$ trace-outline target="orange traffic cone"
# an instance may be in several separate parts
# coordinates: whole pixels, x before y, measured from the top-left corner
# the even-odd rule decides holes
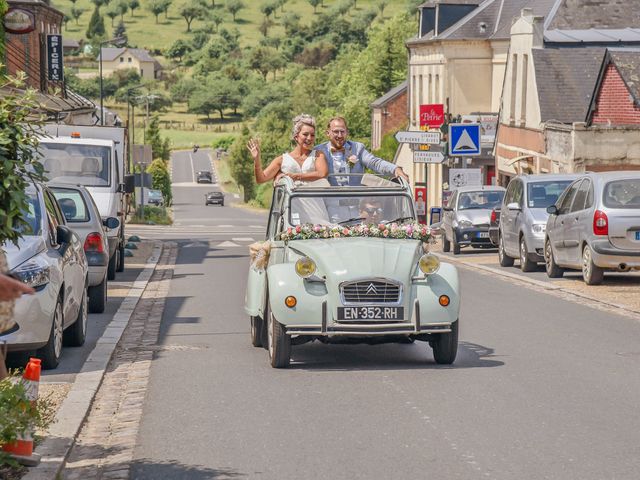
[[[2,450],[12,455],[20,463],[24,465],[31,466],[37,465],[40,460],[39,456],[33,452],[33,440],[31,432],[26,432],[20,435],[16,441],[2,446]],[[37,401],[41,369],[41,360],[36,358],[30,358],[25,370],[21,381],[25,388],[26,395],[33,407]]]

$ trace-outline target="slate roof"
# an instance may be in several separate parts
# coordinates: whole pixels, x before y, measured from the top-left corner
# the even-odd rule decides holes
[[[535,72],[541,116],[541,121],[554,120],[564,123],[581,122],[586,120],[606,50],[604,47],[586,47],[584,48],[549,48],[532,50],[532,56]]]
[[[551,30],[556,29],[564,30],[569,29],[577,30],[598,29],[622,29],[633,26],[640,26],[640,6],[637,0],[563,0],[547,27]]]
[[[156,62],[156,60],[149,54],[147,50],[123,47],[118,48],[112,47],[106,47],[102,49],[103,61],[112,61],[119,57],[125,50],[140,61],[147,62]]]
[[[626,49],[624,50],[610,49],[609,54],[611,59],[614,63],[633,97],[636,105],[640,105],[640,49]]]
[[[382,107],[390,101],[401,94],[407,90],[408,83],[405,79],[405,81],[395,87],[391,89],[383,95],[375,100],[375,101],[371,103],[371,107],[378,108]]]

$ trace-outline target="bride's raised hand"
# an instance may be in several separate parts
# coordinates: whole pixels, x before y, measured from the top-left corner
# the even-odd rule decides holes
[[[260,143],[259,139],[253,139],[253,138],[248,141],[247,146],[248,149],[254,160],[258,160],[260,157]]]

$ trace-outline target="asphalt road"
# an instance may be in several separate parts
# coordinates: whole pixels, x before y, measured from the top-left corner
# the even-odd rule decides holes
[[[162,322],[159,351],[154,360],[135,458],[146,461],[134,463],[131,478],[390,479],[636,479],[640,470],[640,418],[637,405],[640,401],[640,324],[634,320],[590,308],[465,269],[460,270],[463,296],[458,359],[452,367],[436,366],[427,344],[366,346],[309,344],[293,347],[292,367],[283,371],[269,368],[266,351],[249,345],[249,322],[243,310],[248,257],[247,244],[262,237],[266,216],[231,207],[204,207],[199,186],[175,186],[177,227],[163,237],[176,239],[181,247]],[[189,166],[174,162],[174,181]],[[176,467],[168,470],[153,468],[169,461]]]

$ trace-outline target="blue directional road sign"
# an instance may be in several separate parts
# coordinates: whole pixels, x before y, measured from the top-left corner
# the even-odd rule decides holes
[[[450,156],[461,156],[465,155],[470,156],[479,155],[481,151],[480,142],[480,124],[466,123],[464,124],[449,124],[449,152]]]

